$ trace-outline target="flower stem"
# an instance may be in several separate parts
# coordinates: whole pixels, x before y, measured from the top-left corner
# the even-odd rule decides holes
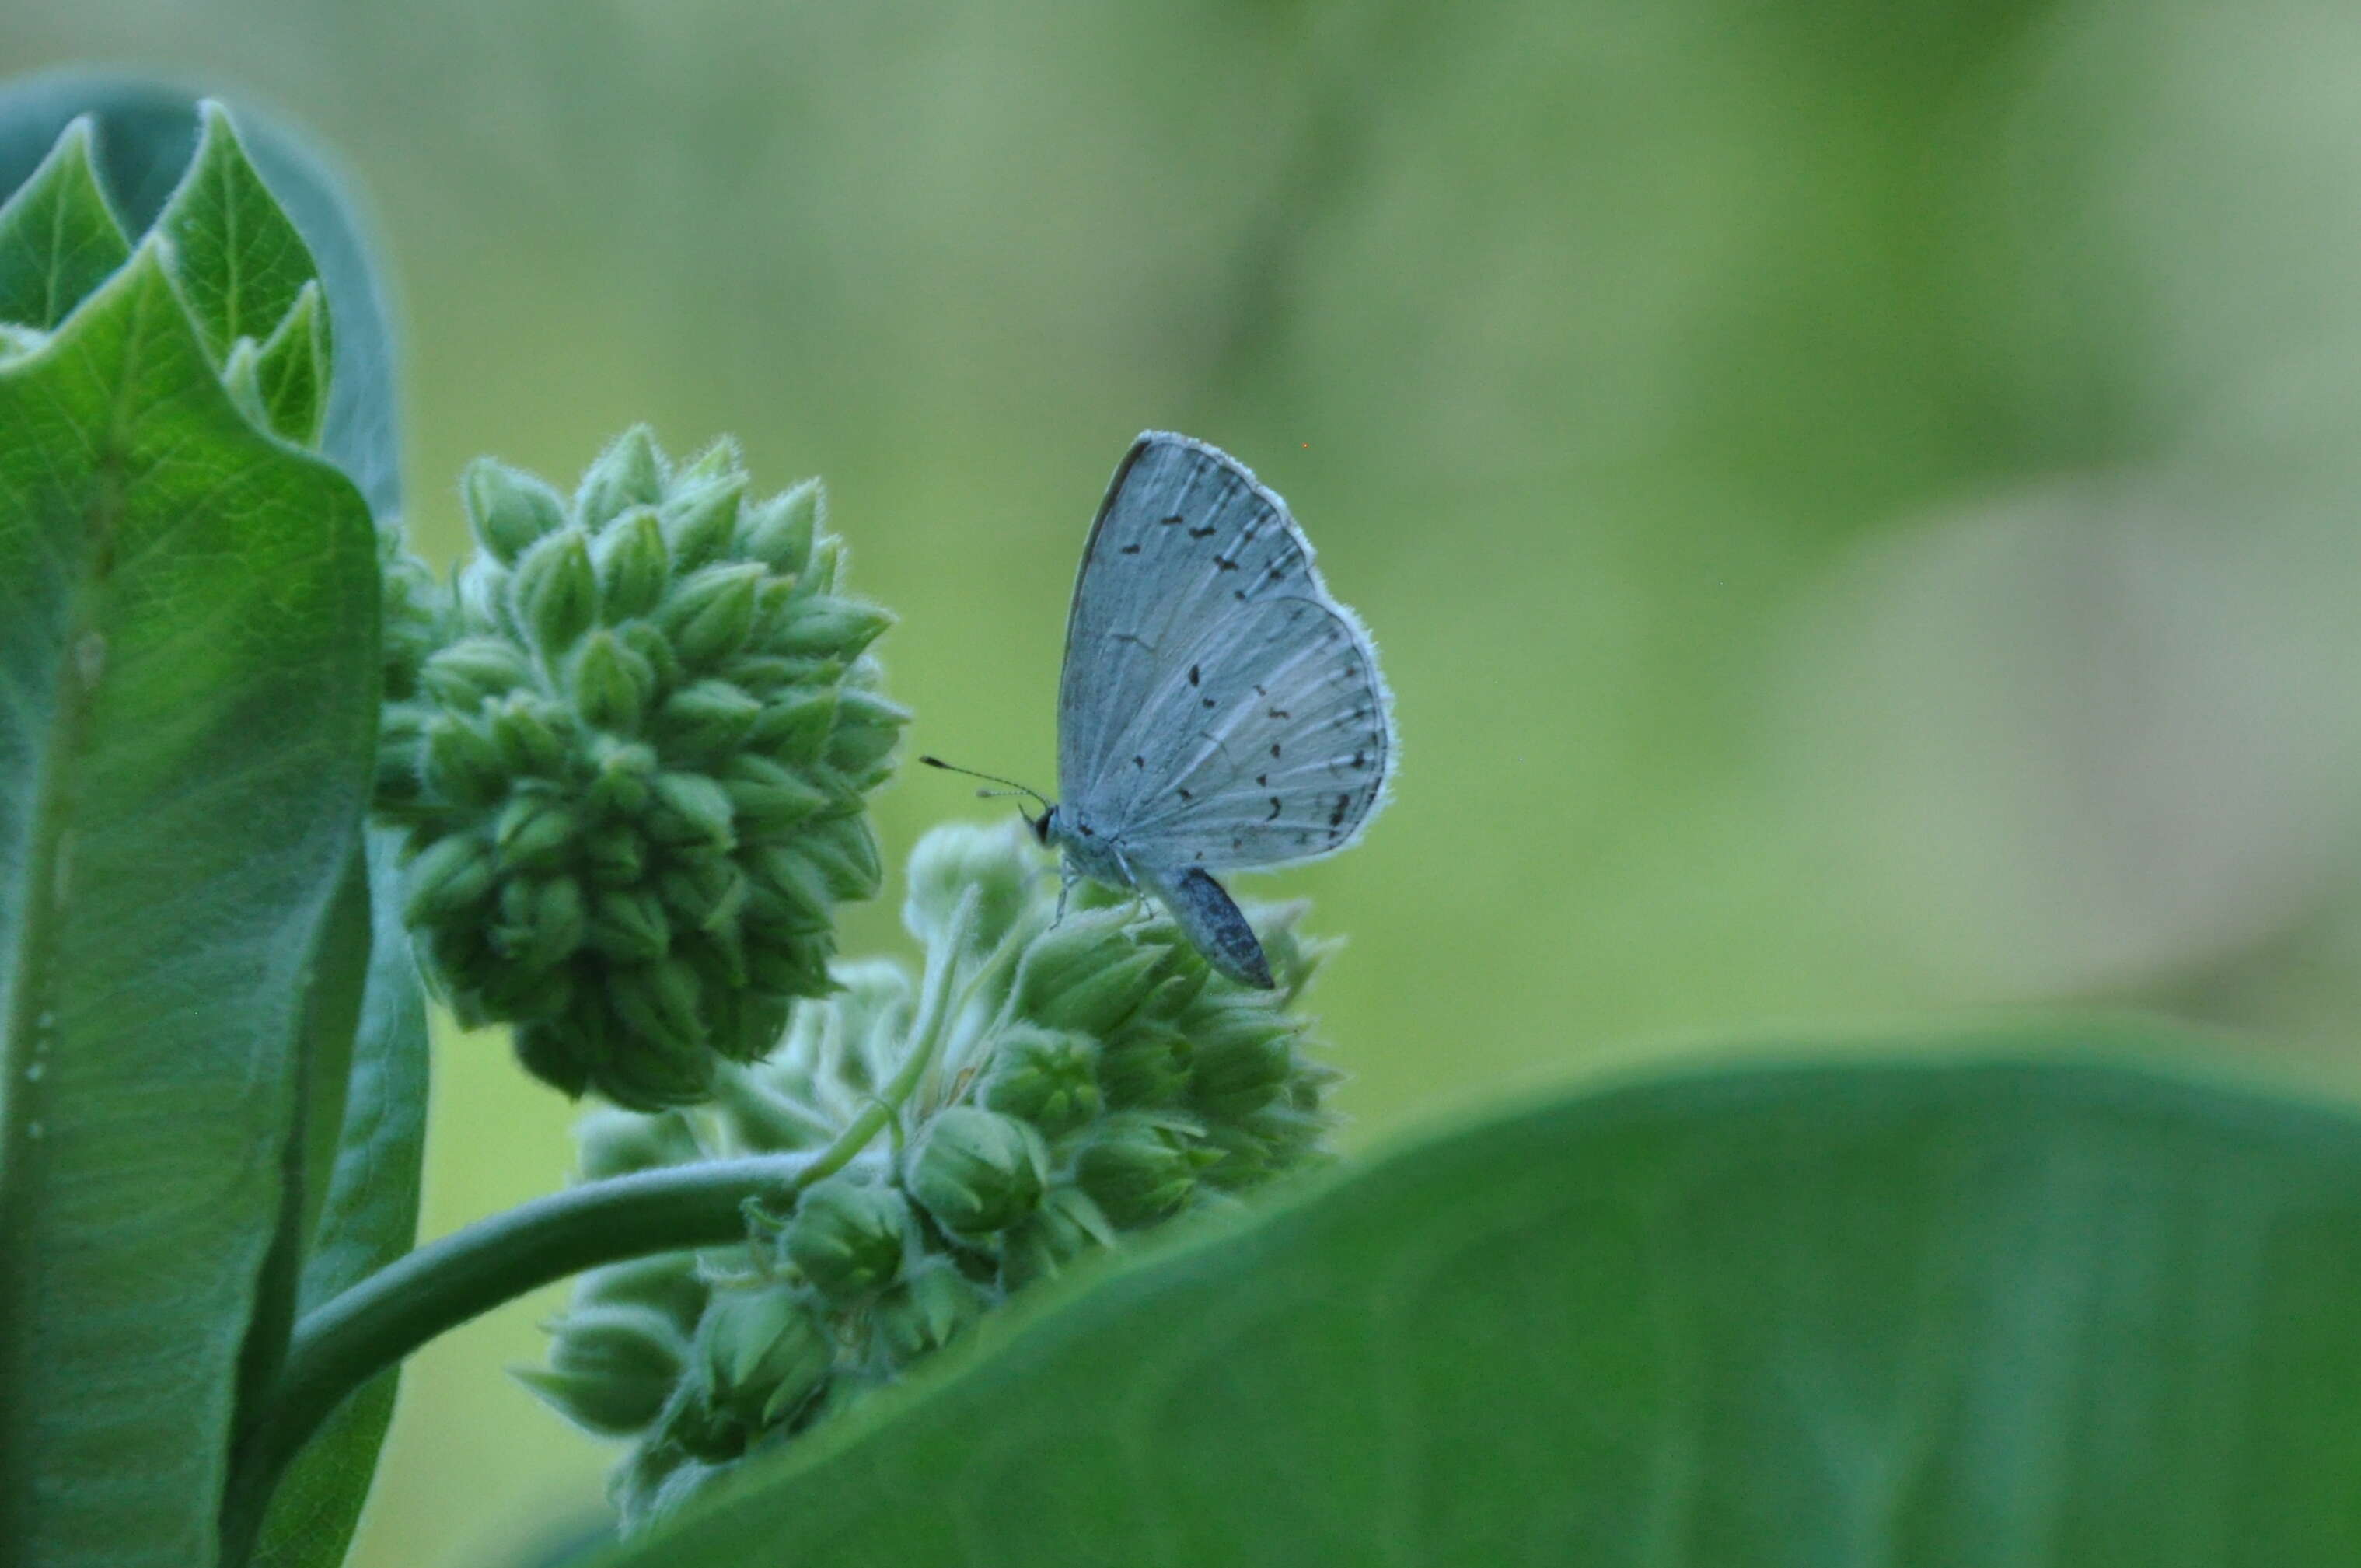
[[[786,1207],[802,1188],[858,1153],[851,1129],[818,1156],[765,1156],[698,1162],[586,1183],[498,1214],[413,1251],[304,1315],[296,1327],[279,1374],[239,1439],[223,1513],[224,1563],[243,1562],[280,1475],[324,1420],[352,1393],[431,1339],[510,1299],[590,1267],[652,1254],[733,1242],[745,1236],[744,1207],[751,1200]]]

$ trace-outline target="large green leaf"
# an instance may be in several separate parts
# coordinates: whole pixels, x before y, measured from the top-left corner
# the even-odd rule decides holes
[[[661,1565],[1484,1564],[1831,1565],[2245,1564],[2273,1568],[2361,1562],[2361,1120],[2341,1111],[2132,1065],[2123,1048],[2166,1042],[2141,1029],[2059,1026],[1962,1039],[1951,1051],[1797,1067],[1736,1066],[1609,1087],[1434,1137],[1298,1190],[1268,1210],[1153,1247],[984,1335],[965,1357],[810,1439],[606,1562]]]
[[[0,362],[0,1536],[22,1560],[45,1563],[203,1563],[211,1558],[239,1367],[283,1206],[295,1062],[320,923],[358,834],[368,791],[377,675],[375,541],[363,499],[341,472],[255,430],[218,381],[158,242],[148,242],[33,351]]]
[[[247,116],[243,147],[223,114],[170,87],[124,76],[64,74],[16,84],[0,95],[0,190],[22,176],[39,148],[74,115],[91,116],[112,202],[142,228],[158,224],[181,243],[175,269],[217,362],[244,336],[256,341],[254,391],[273,429],[302,444],[320,431],[319,388],[328,387],[324,445],[390,522],[399,502],[392,345],[362,223],[335,177],[289,133]],[[252,1343],[253,1375],[266,1372],[281,1319],[314,1305],[407,1249],[414,1237],[423,1128],[426,1045],[423,995],[397,915],[368,905],[385,897],[386,856],[356,849],[313,962],[304,1040],[302,1210],[288,1213],[267,1307],[274,1320]],[[294,1464],[271,1500],[257,1558],[280,1568],[340,1563],[366,1496],[395,1396],[390,1373],[341,1409]],[[87,161],[89,130],[69,134],[16,201],[41,209],[104,207]],[[113,247],[48,258],[48,269],[0,266],[0,278],[59,276],[33,302],[75,299],[129,252],[118,235]],[[334,307],[334,377],[325,374],[329,313],[305,304],[315,264]],[[44,239],[77,225],[20,225]]]
[[[246,149],[270,193],[293,223],[318,269],[334,327],[333,371],[320,449],[351,475],[379,519],[393,519],[401,502],[393,336],[368,225],[351,191],[320,153],[263,115],[243,109],[237,117]],[[0,92],[0,192],[16,189],[46,157],[66,126],[85,114],[95,120],[97,174],[126,232],[144,234],[180,186],[198,142],[197,102],[190,93],[143,78],[72,71],[17,81]]]

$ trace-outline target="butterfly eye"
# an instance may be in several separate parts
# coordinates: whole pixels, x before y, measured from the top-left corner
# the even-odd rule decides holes
[[[1037,817],[1027,817],[1026,820],[1039,843],[1046,848],[1049,842],[1051,822],[1057,807],[1052,806]]]

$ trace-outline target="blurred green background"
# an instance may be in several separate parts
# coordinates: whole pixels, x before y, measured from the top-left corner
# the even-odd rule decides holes
[[[1318,927],[1353,938],[1321,987],[1356,1145],[1424,1115],[1695,1038],[2060,998],[2127,1002],[2241,1027],[2262,1051],[2361,1080],[2345,1021],[2361,997],[2361,10],[2304,0],[1818,0],[1424,5],[1186,0],[815,5],[734,0],[341,5],[322,0],[27,0],[0,12],[0,57],[13,70],[90,60],[151,66],[311,128],[375,207],[405,323],[411,525],[438,562],[457,548],[457,469],[489,451],[568,483],[607,436],[643,418],[676,450],[734,431],[766,486],[824,473],[863,590],[905,616],[884,650],[917,747],[1049,784],[1063,609],[1082,534],[1110,468],[1137,429],[1173,426],[1223,444],[1287,495],[1384,649],[1406,745],[1396,806],[1358,850],[1252,889],[1314,895]],[[604,1454],[499,1374],[536,1357],[544,1296],[449,1335],[413,1363],[358,1560],[372,1567],[507,1563],[596,1517]],[[439,1041],[427,1225],[438,1233],[555,1186],[568,1167],[567,1107],[524,1080],[493,1037]],[[879,807],[891,856],[942,817],[983,812],[956,780],[900,780]],[[896,946],[895,889],[852,922],[851,950]]]

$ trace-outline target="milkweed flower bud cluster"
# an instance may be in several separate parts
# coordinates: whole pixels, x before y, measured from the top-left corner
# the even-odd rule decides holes
[[[390,650],[378,795],[379,816],[408,829],[406,916],[430,972],[464,1024],[512,1023],[524,1065],[570,1095],[591,1088],[618,1104],[648,1110],[704,1100],[724,1064],[756,1059],[778,1042],[792,1002],[829,992],[833,904],[875,894],[881,870],[863,797],[887,777],[906,711],[884,697],[870,645],[890,622],[885,611],[840,592],[843,561],[815,480],[758,501],[734,447],[725,442],[675,468],[643,427],[623,435],[590,468],[570,503],[536,477],[487,460],[469,468],[462,490],[478,552],[433,603],[412,562],[389,573],[389,622],[403,632]]]
[[[1334,1074],[1308,1056],[1299,997],[1327,946],[1297,935],[1301,906],[1253,909],[1279,989],[1257,992],[1215,974],[1163,914],[1084,888],[1060,920],[1055,872],[1016,826],[938,828],[913,855],[904,923],[927,948],[922,977],[887,960],[840,963],[836,995],[798,1008],[783,1047],[767,1059],[721,1073],[713,1102],[694,1111],[593,1113],[580,1131],[584,1172],[598,1176],[751,1153],[846,1153],[846,1133],[884,1102],[894,1122],[801,1192],[791,1212],[759,1217],[743,1247],[640,1260],[585,1274],[554,1332],[547,1365],[522,1375],[545,1399],[588,1430],[634,1442],[612,1482],[627,1523],[661,1512],[750,1453],[778,1445],[940,1347],[1015,1290],[1057,1274],[1135,1232],[1211,1204],[1319,1156],[1331,1121],[1323,1101]]]

